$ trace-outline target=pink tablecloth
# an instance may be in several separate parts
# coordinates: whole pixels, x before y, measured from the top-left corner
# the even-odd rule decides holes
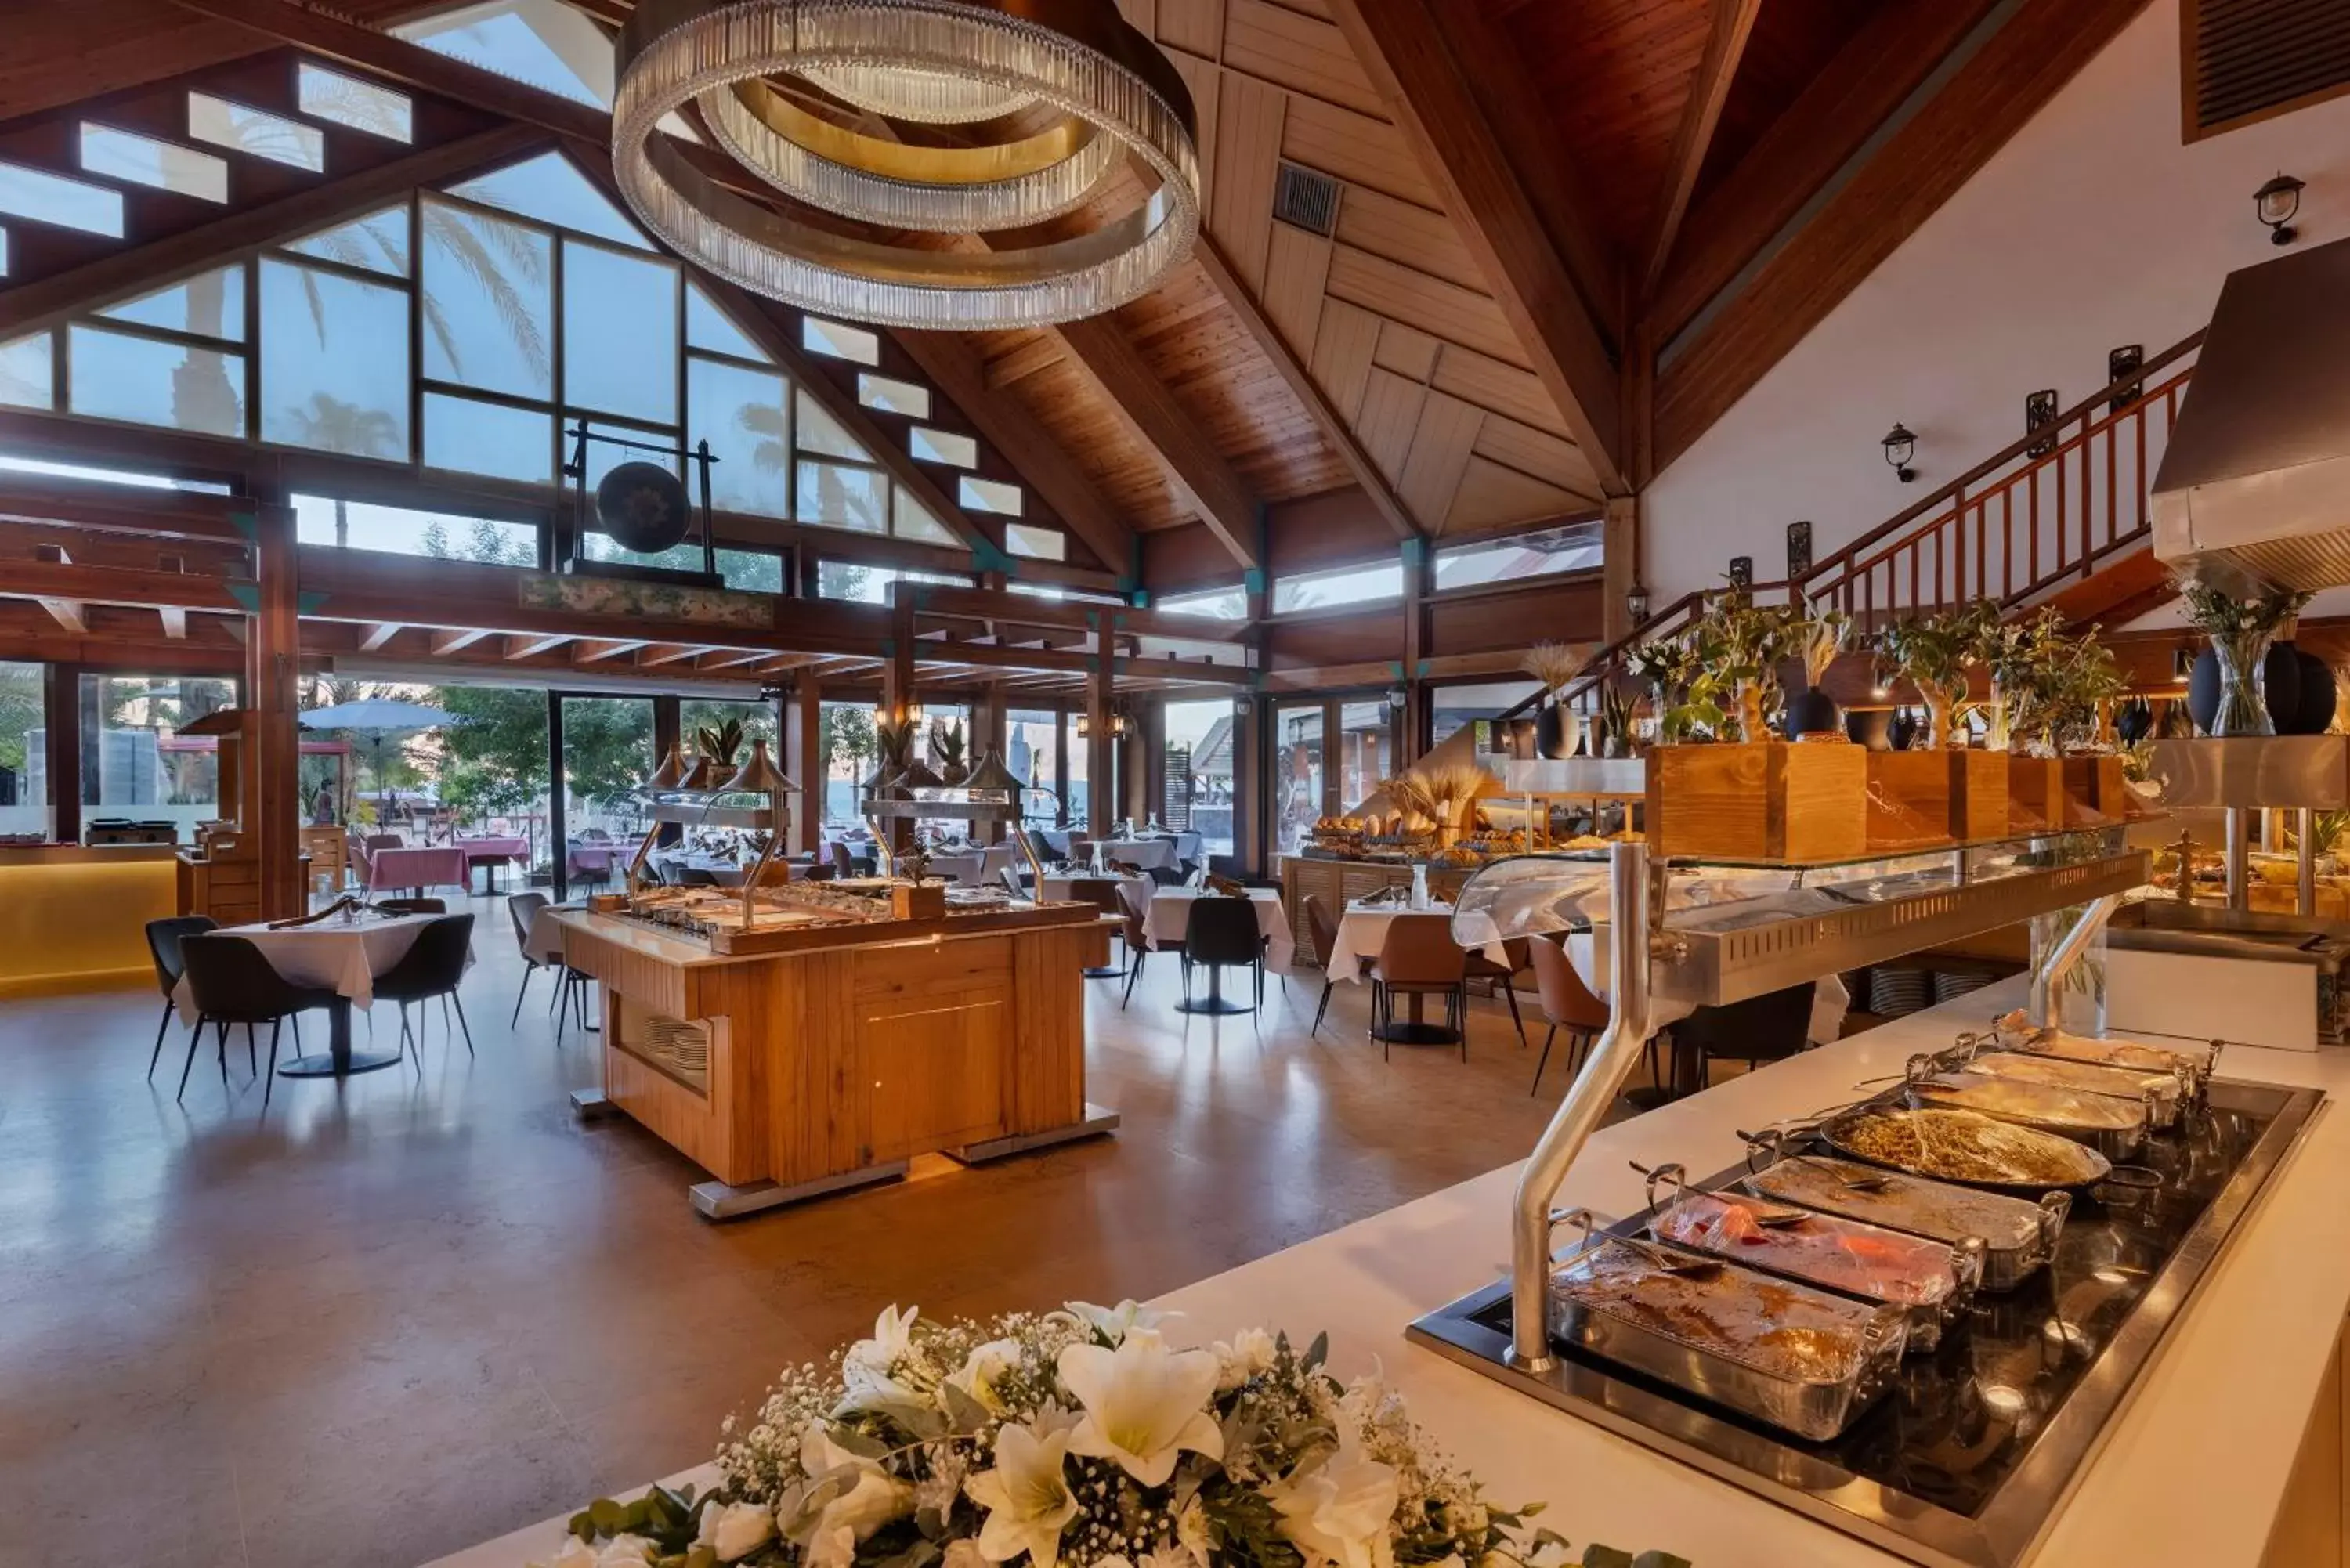
[[[463,851],[469,862],[476,864],[487,861],[525,859],[531,853],[528,840],[520,836],[505,836],[459,838],[455,846]]]
[[[372,892],[405,888],[448,886],[464,887],[469,877],[467,850],[458,846],[387,848],[376,851],[369,859],[367,888]]]

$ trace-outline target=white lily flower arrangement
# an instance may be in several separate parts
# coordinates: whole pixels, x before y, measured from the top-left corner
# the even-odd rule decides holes
[[[1075,1303],[1063,1311],[941,1324],[890,1308],[868,1337],[827,1361],[788,1369],[749,1422],[729,1417],[717,1457],[723,1482],[701,1496],[658,1488],[628,1504],[601,1499],[571,1519],[562,1551],[538,1568],[1525,1568],[1566,1563],[1567,1541],[1530,1522],[1542,1505],[1504,1511],[1484,1502],[1477,1480],[1446,1466],[1395,1396],[1373,1377],[1343,1384],[1325,1371],[1326,1338],[1297,1353],[1287,1338],[1252,1328],[1204,1350],[1170,1347],[1159,1332],[1159,1315],[1128,1301],[1112,1309]],[[1586,1546],[1584,1568],[1690,1568],[1679,1558]]]

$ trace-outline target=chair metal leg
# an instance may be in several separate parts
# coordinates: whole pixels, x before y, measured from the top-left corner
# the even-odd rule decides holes
[[[1327,1007],[1333,992],[1335,981],[1326,979],[1312,1028],[1309,1031],[1309,1037],[1317,1033],[1318,1029],[1326,1015]]]
[[[1531,1098],[1538,1094],[1540,1082],[1557,1032],[1557,1025],[1551,1024],[1546,1033],[1544,1044],[1538,1060],[1537,1067],[1529,1093]],[[1573,1038],[1571,1034],[1570,1039],[1570,1061],[1573,1049]]]
[[[245,1026],[248,1050],[248,1074],[257,1074],[255,1031],[255,1026],[249,1022]]]
[[[265,1111],[268,1106],[273,1090],[278,1058],[281,1034],[286,1021],[282,1018],[273,1022],[271,1065],[265,1082]]]
[[[519,1012],[527,992],[529,982],[537,971],[537,965],[526,965],[510,1022],[510,1029],[518,1025]]]
[[[565,1027],[570,1008],[572,990],[570,973],[567,969],[559,975],[556,985],[556,1003],[554,1011],[556,1033],[554,1042],[559,1051],[563,1046]]]
[[[1144,962],[1149,955],[1148,950],[1134,950],[1121,1002],[1121,1012],[1126,1009]]]
[[[226,1042],[230,1027],[229,1022],[223,1021],[216,1023],[216,1059],[224,1088],[228,1081],[225,1061]]]
[[[151,1082],[174,1011],[170,998],[166,997],[153,1052],[151,1055],[151,1063],[147,1077]]]
[[[1503,976],[1499,982],[1509,1007],[1510,1012],[1523,1049],[1528,1044],[1522,1017],[1519,1009],[1513,984],[1508,977]]]
[[[200,1014],[191,1033],[190,1044],[182,1078],[179,1084],[175,1100],[182,1099],[193,1062],[201,1045],[204,1026],[208,1020]]]
[[[463,1013],[461,999],[452,991],[446,999],[454,1006],[457,1022],[468,1048],[469,1059],[476,1055],[471,1040],[469,1023]]]
[[[1469,1059],[1466,1023],[1467,989],[1465,981],[1454,989],[1448,1000],[1449,1023],[1458,1035],[1461,1060],[1465,1064]]]

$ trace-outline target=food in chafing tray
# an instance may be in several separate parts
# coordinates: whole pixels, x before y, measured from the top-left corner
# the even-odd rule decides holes
[[[2064,1059],[2140,1072],[2175,1074],[2183,1070],[2191,1075],[2208,1075],[2216,1065],[2217,1042],[2209,1047],[2149,1045],[2138,1042],[2086,1038],[2051,1028],[2032,1028],[2020,1009],[1996,1018],[1992,1030],[1997,1045],[2002,1050]]]
[[[2151,1092],[2156,1108],[2155,1126],[2168,1126],[2174,1116],[2182,1088],[2180,1077],[2172,1072],[2137,1070],[2055,1056],[2017,1052],[1991,1052],[1974,1057],[1965,1064],[1965,1072],[2088,1095],[2116,1097],[2140,1103]]]
[[[2010,1187],[2045,1188],[2082,1186],[2103,1179],[2111,1170],[2110,1162],[2097,1152],[2069,1138],[1965,1110],[1875,1107],[1842,1115],[1826,1125],[1823,1134],[1833,1146],[1863,1159],[1939,1179]]]
[[[1939,1304],[1959,1290],[1950,1247],[1855,1220],[1795,1210],[1781,1210],[1748,1198],[1684,1190],[1658,1214],[1649,1227],[1658,1238],[1888,1303],[1915,1306]]]
[[[1888,1384],[1906,1342],[1903,1310],[1866,1303],[1725,1262],[1691,1272],[1667,1267],[1673,1252],[1600,1238],[1555,1268],[1551,1282],[1552,1328],[1565,1342],[1812,1438],[1834,1438]]]
[[[1986,1242],[1982,1288],[1996,1291],[2012,1288],[2050,1256],[2070,1207],[2064,1193],[2043,1204],[1910,1176],[1830,1156],[1801,1155],[1783,1158],[1742,1179],[1742,1186],[1762,1197],[1864,1220],[1954,1245],[1970,1235]]]
[[[2110,1155],[2132,1154],[2149,1127],[2150,1106],[2143,1097],[2122,1098],[2111,1094],[2085,1093],[2047,1083],[1973,1071],[1971,1063],[1967,1070],[1931,1075],[1909,1084],[1908,1092],[1918,1103],[1969,1111],[2054,1132],[2087,1142]]]

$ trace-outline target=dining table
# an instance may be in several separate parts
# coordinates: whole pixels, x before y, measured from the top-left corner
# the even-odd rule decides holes
[[[350,1009],[372,1004],[374,979],[400,962],[436,915],[386,916],[362,910],[348,918],[339,914],[307,924],[278,927],[257,923],[222,928],[218,933],[248,939],[281,977],[295,986],[331,992],[329,1048],[327,1053],[299,1055],[279,1064],[279,1076],[344,1078],[389,1067],[400,1059],[400,1052],[354,1051],[350,1025]],[[191,985],[183,975],[171,997],[182,1023],[193,1027],[197,1018]]]
[[[458,836],[454,845],[464,853],[469,875],[473,867],[484,867],[484,892],[494,897],[498,891],[498,873],[501,867],[510,862],[526,861],[532,853],[529,840],[519,836]]]
[[[1123,838],[1102,841],[1098,846],[1105,859],[1134,867],[1146,871],[1155,868],[1174,868],[1178,864],[1176,841],[1171,837]]]
[[[383,847],[368,855],[367,891],[373,893],[409,888],[421,896],[426,888],[447,886],[466,887],[471,877],[466,850],[455,846]]]
[[[1342,913],[1326,968],[1329,979],[1359,982],[1367,966],[1363,961],[1377,960],[1388,929],[1397,916],[1407,914],[1430,914],[1450,918],[1453,912],[1451,903],[1432,900],[1425,909],[1415,909],[1400,903],[1349,903]],[[1497,931],[1492,940],[1477,943],[1476,950],[1495,962],[1507,963],[1507,950]]]
[[[1143,929],[1147,944],[1152,950],[1181,945],[1187,933],[1191,909],[1201,897],[1222,897],[1200,888],[1156,888],[1150,895]],[[1259,888],[1246,890],[1254,909],[1260,931],[1266,940],[1268,962],[1285,967],[1295,959],[1295,937],[1277,889]]]

